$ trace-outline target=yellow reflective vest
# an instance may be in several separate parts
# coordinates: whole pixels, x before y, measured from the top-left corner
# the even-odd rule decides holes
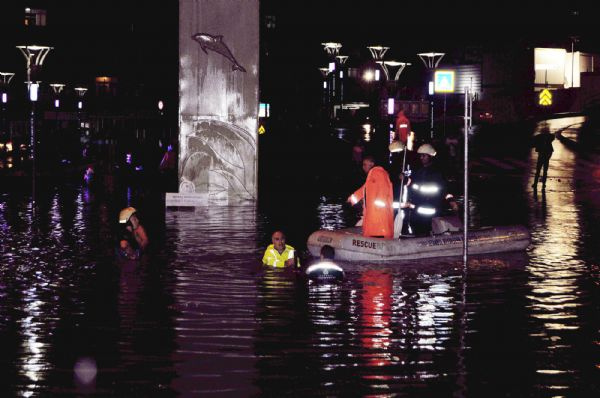
[[[285,267],[285,262],[290,259],[294,258],[294,248],[291,246],[286,244],[285,249],[281,254],[275,249],[273,244],[271,244],[266,249],[262,260],[263,264],[270,266],[281,268]],[[300,266],[299,261],[297,263],[298,268]]]

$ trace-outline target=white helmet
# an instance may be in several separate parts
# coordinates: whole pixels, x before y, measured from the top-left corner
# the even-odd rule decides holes
[[[400,152],[404,150],[405,148],[405,144],[398,140],[395,140],[391,142],[388,148],[390,152],[394,153],[395,152]]]
[[[418,148],[417,153],[420,154],[426,154],[430,156],[435,156],[436,154],[436,152],[432,145],[428,144],[423,144]]]
[[[130,218],[136,211],[136,209],[132,207],[128,207],[123,209],[122,209],[119,214],[119,222],[120,224],[124,224],[128,222]]]

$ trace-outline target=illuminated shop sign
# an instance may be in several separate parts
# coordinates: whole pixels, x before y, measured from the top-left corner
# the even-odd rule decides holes
[[[259,112],[258,116],[261,118],[268,117],[270,117],[270,104],[266,103],[259,103]]]

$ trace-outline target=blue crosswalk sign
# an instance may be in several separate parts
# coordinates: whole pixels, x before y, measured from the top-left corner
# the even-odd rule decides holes
[[[434,91],[438,93],[453,93],[455,85],[455,72],[452,70],[439,70],[435,71],[434,80]]]

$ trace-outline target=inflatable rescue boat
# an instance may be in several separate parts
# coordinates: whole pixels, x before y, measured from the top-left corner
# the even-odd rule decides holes
[[[372,260],[379,261],[408,260],[462,255],[463,249],[463,231],[446,232],[441,234],[424,237],[402,237],[398,239],[371,238],[362,236],[361,227],[353,227],[334,231],[328,230],[320,230],[313,233],[309,236],[307,244],[310,254],[318,257],[322,246],[329,245],[335,249],[335,259],[350,261],[359,261]],[[477,229],[468,231],[468,254],[496,253],[503,252],[518,251],[526,249],[530,242],[530,235],[528,229],[522,226],[501,226]]]

